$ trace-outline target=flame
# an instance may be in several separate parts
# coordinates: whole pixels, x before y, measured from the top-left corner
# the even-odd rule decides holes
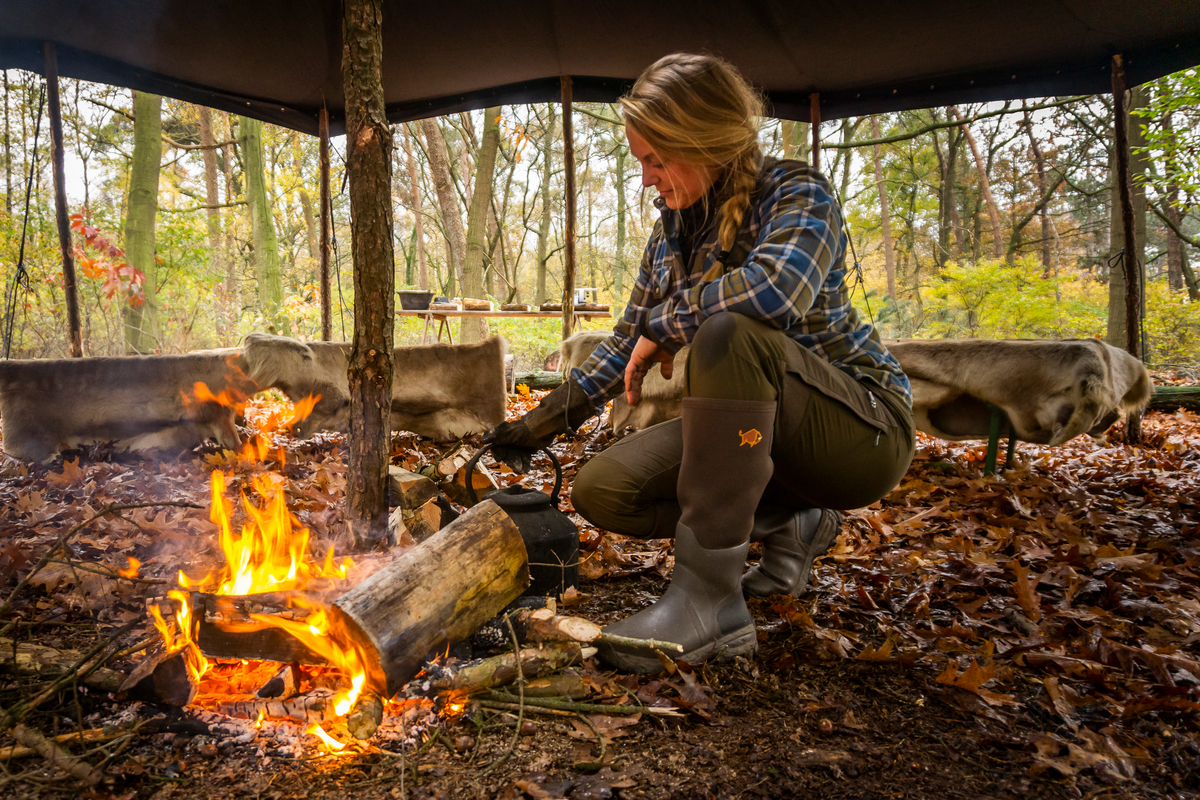
[[[117,570],[118,575],[124,578],[132,579],[137,577],[138,571],[141,564],[140,560],[132,556],[128,556],[128,564],[127,568]]]
[[[323,728],[317,723],[313,723],[305,732],[313,735],[320,739],[331,752],[339,752],[347,746],[335,739],[323,730]]]
[[[174,615],[175,626],[164,619],[159,606],[149,606],[153,622],[163,639],[167,654],[184,651],[185,665],[193,681],[197,684],[210,667],[210,663],[200,650],[195,641],[189,601],[186,594],[178,590],[172,590],[167,593],[170,599],[178,602],[179,606]],[[178,633],[174,630],[177,625]]]
[[[254,726],[256,730],[261,729],[264,720],[266,716],[266,712],[265,709],[260,709],[256,720]]]
[[[331,548],[323,562],[316,562],[308,552],[309,533],[287,509],[283,477],[273,473],[254,476],[252,485],[263,500],[261,507],[254,505],[242,494],[242,506],[249,518],[238,535],[234,535],[230,518],[233,504],[225,496],[226,474],[217,469],[211,473],[211,495],[210,518],[218,527],[220,547],[226,561],[218,574],[211,573],[196,580],[180,571],[179,582],[183,587],[222,595],[241,596],[258,593],[302,589],[316,578],[345,578],[354,562],[349,557],[336,562]]]

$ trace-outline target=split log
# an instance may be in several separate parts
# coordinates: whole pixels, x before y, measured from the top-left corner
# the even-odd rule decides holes
[[[425,542],[399,554],[395,560],[337,599],[329,610],[334,635],[339,641],[356,645],[365,657],[369,687],[384,696],[391,696],[416,674],[431,652],[442,652],[449,644],[462,641],[521,594],[530,583],[524,542],[515,524],[493,501],[483,501]]]
[[[428,680],[422,682],[422,690],[446,691],[463,694],[469,694],[513,683],[518,678],[517,659],[513,652],[463,663],[427,664],[425,670]],[[582,650],[577,642],[562,642],[535,648],[525,648],[520,651],[520,675],[527,679],[535,678],[554,673],[582,661]]]
[[[416,543],[423,542],[443,527],[443,510],[435,499],[427,502],[419,508],[410,510],[402,507],[395,507],[389,516],[389,539],[394,543],[404,542],[406,533]]]
[[[490,492],[499,488],[499,484],[491,470],[478,462],[469,476],[465,467],[474,453],[468,448],[459,448],[451,458],[444,459],[438,466],[439,473],[446,476],[440,486],[441,490],[454,502],[462,506],[469,507],[474,504],[467,487],[469,480],[474,489],[476,498],[481,498]],[[461,461],[463,455],[467,455],[467,460]],[[453,472],[448,471],[453,468]]]
[[[11,639],[0,638],[0,671],[8,671],[18,675],[55,677],[70,671],[84,655],[76,650],[61,650],[45,646],[25,643],[14,644]],[[126,678],[124,674],[101,666],[82,680],[85,685],[105,692],[116,693]]]
[[[149,650],[119,688],[119,692],[130,699],[179,707],[186,706],[194,699],[198,689],[188,670],[184,651],[167,652],[163,644],[158,644]]]
[[[322,605],[330,599],[332,590],[319,591],[265,593],[242,596],[221,596],[198,592],[192,594],[190,601],[197,627],[196,643],[204,655],[212,658],[251,659],[277,661],[283,663],[325,664],[326,660],[285,631],[252,619],[253,614],[301,620],[309,615],[309,608]],[[300,597],[305,599],[307,608],[291,608],[288,601]]]
[[[437,487],[430,479],[425,476],[394,466],[389,466],[389,506],[398,506],[407,510],[417,509],[437,496]]]

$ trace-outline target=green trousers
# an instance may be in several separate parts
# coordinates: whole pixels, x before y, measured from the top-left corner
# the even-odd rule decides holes
[[[904,398],[870,383],[859,382],[805,349],[782,332],[743,315],[726,312],[706,320],[693,341],[686,365],[686,396],[778,402],[771,453],[775,471],[760,503],[801,508],[817,507],[843,509],[866,507],[896,487],[912,460],[915,440],[911,411]],[[682,455],[682,424],[678,418],[629,435],[590,460],[577,474],[572,491],[572,504],[589,522],[604,530],[641,538],[671,538],[680,514],[676,493]]]

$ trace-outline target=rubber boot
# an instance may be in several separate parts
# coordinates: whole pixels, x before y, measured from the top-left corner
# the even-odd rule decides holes
[[[683,451],[677,493],[682,514],[676,530],[674,570],[669,588],[655,604],[628,618],[605,628],[608,634],[637,639],[654,639],[681,644],[684,652],[669,652],[670,657],[696,664],[713,656],[724,658],[753,653],[757,647],[754,623],[742,593],[741,578],[748,552],[754,512],[773,471],[770,450],[776,407],[775,401],[720,400],[705,398],[683,399]],[[662,665],[654,651],[601,642],[599,656],[616,667],[630,672],[649,673],[661,671]]]
[[[763,543],[764,552],[759,564],[746,572],[742,579],[743,588],[748,595],[761,598],[776,594],[803,595],[807,589],[814,560],[829,550],[841,529],[842,517],[839,511],[813,508],[801,510],[780,506],[762,506],[756,515],[751,541]]]

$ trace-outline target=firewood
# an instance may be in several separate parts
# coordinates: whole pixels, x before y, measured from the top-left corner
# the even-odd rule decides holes
[[[492,301],[465,297],[461,298],[462,309],[465,311],[492,311]]]
[[[197,687],[193,681],[187,668],[184,651],[167,652],[164,645],[160,644],[150,649],[126,679],[118,691],[130,699],[181,707],[185,706],[195,698]]]
[[[481,464],[477,463],[470,476],[467,475],[465,466],[461,467],[451,478],[443,482],[440,487],[452,501],[462,506],[470,507],[475,504],[468,489],[468,478],[473,486],[476,500],[500,487],[494,475],[489,469]]]
[[[545,302],[539,307],[541,311],[548,312],[561,312],[563,307],[561,302]]]
[[[519,640],[526,642],[571,641],[582,643],[590,643],[597,640],[602,634],[601,627],[588,620],[578,617],[556,615],[552,609],[544,608],[532,610],[522,610],[511,618]]]
[[[583,677],[577,675],[561,674],[537,678],[527,682],[524,688],[524,697],[564,697],[570,699],[578,699],[588,696],[589,690]]]
[[[389,466],[389,506],[398,506],[407,510],[417,509],[437,496],[437,486],[425,476],[394,466]]]
[[[334,708],[336,692],[325,688],[316,688],[302,695],[286,699],[263,699],[220,703],[213,710],[224,715],[244,719],[257,720],[262,712],[268,717],[279,719],[288,718],[304,723],[320,723],[334,719],[338,716]]]
[[[213,658],[239,658],[277,661],[282,663],[325,664],[325,659],[314,653],[301,642],[281,629],[267,626],[253,619],[252,614],[282,617],[288,619],[303,619],[310,612],[305,608],[289,607],[289,599],[303,598],[309,608],[328,600],[334,592],[327,587],[318,585],[312,591],[269,593],[241,596],[223,596],[194,592],[191,597],[191,606],[197,625],[196,642],[203,654]]]
[[[395,543],[419,543],[427,539],[442,528],[443,511],[434,498],[417,509],[410,510],[400,507],[393,509],[389,516],[388,530],[390,540]],[[406,535],[411,538],[411,542],[406,539]]]
[[[263,699],[288,698],[296,695],[299,689],[299,678],[297,666],[289,663],[279,670],[274,676],[255,692],[256,697]]]
[[[520,312],[530,312],[532,308],[530,304],[515,304],[502,304],[500,308],[501,311]]]
[[[516,654],[509,652],[495,656],[459,664],[453,663],[427,665],[425,670],[428,680],[423,683],[433,690],[469,694],[512,683],[518,676]],[[582,658],[581,647],[575,642],[552,643],[539,648],[525,648],[520,651],[521,675],[528,679],[554,673],[579,662]]]
[[[0,671],[9,671],[18,675],[35,676],[56,676],[67,671],[81,659],[83,653],[73,650],[61,650],[36,644],[22,643],[14,644],[11,639],[0,638]],[[124,674],[101,666],[84,678],[83,683],[89,687],[112,693],[117,692],[126,678]]]
[[[465,640],[475,629],[520,595],[529,584],[526,549],[516,524],[492,501],[483,501],[423,543],[398,554],[392,562],[337,599],[329,610],[334,636],[340,641],[356,645],[367,661],[368,686],[386,697],[394,694],[415,675],[431,652],[442,652],[449,644]]]
[[[563,376],[561,372],[555,371],[536,370],[528,372],[518,373],[514,376],[513,381],[516,385],[525,385],[529,390],[544,391],[554,389],[563,382]]]
[[[383,699],[376,693],[367,691],[363,693],[355,703],[347,718],[347,728],[356,739],[365,740],[371,737],[382,722],[384,709]]]

